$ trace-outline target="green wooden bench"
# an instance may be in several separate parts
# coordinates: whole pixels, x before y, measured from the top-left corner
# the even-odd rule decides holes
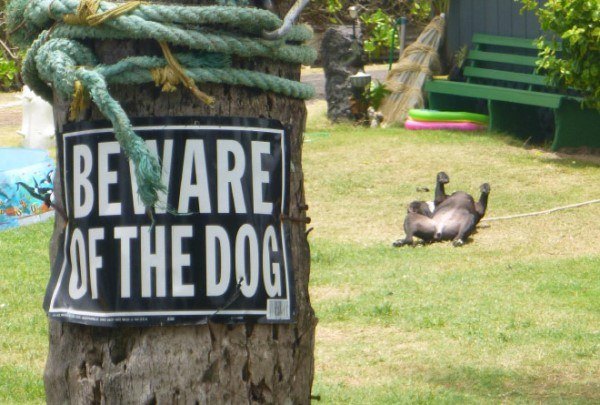
[[[537,46],[529,39],[476,34],[472,38],[473,49],[469,51],[462,73],[467,82],[459,82],[444,80],[431,80],[426,83],[424,88],[428,95],[429,109],[453,111],[477,111],[477,100],[487,100],[487,109],[490,116],[490,129],[530,137],[543,133],[538,113],[540,107],[547,108],[553,112],[555,125],[552,149],[586,147],[600,148],[600,111],[581,108],[581,98],[562,94],[547,84],[546,77],[535,73],[537,56]]]

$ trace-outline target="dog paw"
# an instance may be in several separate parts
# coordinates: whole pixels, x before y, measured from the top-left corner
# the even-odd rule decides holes
[[[393,242],[392,246],[395,247],[401,247],[408,243],[403,239],[400,239]]]

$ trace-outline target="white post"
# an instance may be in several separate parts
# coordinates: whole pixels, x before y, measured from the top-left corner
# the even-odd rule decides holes
[[[53,140],[55,133],[53,113],[52,106],[36,94],[25,85],[21,97],[23,110],[22,125],[19,133],[24,137],[22,145],[28,148],[34,148],[47,149],[52,146]]]

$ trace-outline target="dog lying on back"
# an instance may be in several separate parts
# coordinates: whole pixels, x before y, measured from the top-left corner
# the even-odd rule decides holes
[[[436,188],[434,198],[434,208],[433,213],[425,201],[414,201],[409,204],[406,217],[404,222],[405,238],[395,241],[393,246],[400,247],[408,244],[414,245],[414,236],[428,243],[436,241],[452,240],[454,246],[462,246],[470,235],[474,232],[476,226],[485,214],[491,186],[487,182],[480,186],[481,195],[479,201],[475,202],[472,196],[462,191],[457,191],[450,195],[445,194],[445,186],[449,181],[448,175],[443,172],[439,172],[436,179]]]

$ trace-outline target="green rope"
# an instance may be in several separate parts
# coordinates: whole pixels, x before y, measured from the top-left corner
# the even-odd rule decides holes
[[[258,34],[263,29],[274,29],[279,27],[282,23],[281,19],[269,11],[255,8],[247,8],[231,6],[209,6],[147,5],[143,4],[129,13],[127,17],[137,17],[149,22],[172,24],[222,27],[244,32]],[[7,16],[9,28],[12,32],[17,25],[24,24],[24,26],[12,40],[23,39],[27,42],[31,42],[41,30],[49,29],[55,21],[61,21],[65,15],[76,13],[80,0],[12,0],[7,7]],[[101,2],[99,11],[106,11],[115,7],[117,3]]]
[[[79,0],[13,0],[7,7],[7,21],[12,40],[24,46],[31,45],[23,63],[22,76],[31,89],[51,103],[54,91],[66,100],[73,96],[76,81],[80,83],[103,115],[111,121],[116,137],[124,153],[134,163],[139,195],[146,208],[153,208],[158,200],[158,193],[164,189],[158,158],[150,153],[142,139],[134,133],[131,123],[124,110],[108,91],[108,84],[140,84],[154,81],[151,71],[168,67],[163,57],[149,56],[129,57],[110,65],[99,64],[93,52],[77,40],[94,39],[152,39],[189,48],[193,52],[174,54],[188,77],[197,82],[250,87],[294,98],[307,99],[313,96],[314,90],[311,86],[269,74],[231,67],[231,57],[248,59],[261,58],[295,64],[310,64],[316,56],[316,51],[301,43],[311,38],[313,32],[306,26],[295,26],[279,39],[271,40],[263,38],[263,33],[278,29],[283,23],[279,17],[266,10],[238,6],[248,4],[246,0],[218,0],[219,6],[190,6],[145,4],[94,27],[64,24],[63,17],[77,13]],[[97,13],[109,11],[120,3],[100,2]]]
[[[313,48],[303,45],[289,45],[280,40],[274,41],[269,41],[258,38],[249,38],[232,35],[223,32],[209,33],[190,31],[173,26],[168,28],[163,24],[150,22],[130,32],[125,30],[121,24],[109,22],[105,25],[113,27],[109,30],[105,27],[57,26],[53,31],[53,36],[74,39],[152,39],[168,42],[173,45],[185,46],[193,49],[211,52],[216,52],[239,56],[243,58],[262,57],[297,64],[309,64],[316,58],[316,52]],[[135,25],[140,22],[132,19],[131,24]]]
[[[294,98],[309,99],[314,95],[314,89],[308,85],[298,86],[297,82],[264,73],[226,67],[187,67],[186,72],[194,81],[206,83],[217,83],[231,85],[238,85],[257,88],[264,91],[270,91]],[[149,57],[144,56],[127,58],[113,65],[98,66],[96,70],[105,77],[109,84],[140,84],[154,81],[149,70],[166,66],[164,59],[159,57]],[[190,55],[178,54],[178,58],[182,63]]]
[[[23,61],[22,72],[21,72],[23,80],[30,88],[34,92],[45,100],[51,102],[53,95],[52,88],[48,85],[39,77],[34,56],[38,53],[40,47],[45,44],[48,36],[48,32],[43,32],[32,44],[27,53]]]
[[[138,193],[141,199],[147,207],[153,207],[158,199],[157,193],[166,189],[161,182],[161,168],[157,158],[149,152],[142,138],[136,135],[133,130],[129,118],[118,102],[109,94],[105,77],[95,70],[77,66],[93,61],[94,57],[86,47],[78,43],[63,39],[50,39],[37,53],[35,57],[40,78],[47,80],[57,76],[59,80],[53,80],[54,88],[63,97],[67,98],[73,90],[75,80],[80,80],[103,115],[111,121],[116,137],[127,157],[134,162],[136,179],[138,180]]]

